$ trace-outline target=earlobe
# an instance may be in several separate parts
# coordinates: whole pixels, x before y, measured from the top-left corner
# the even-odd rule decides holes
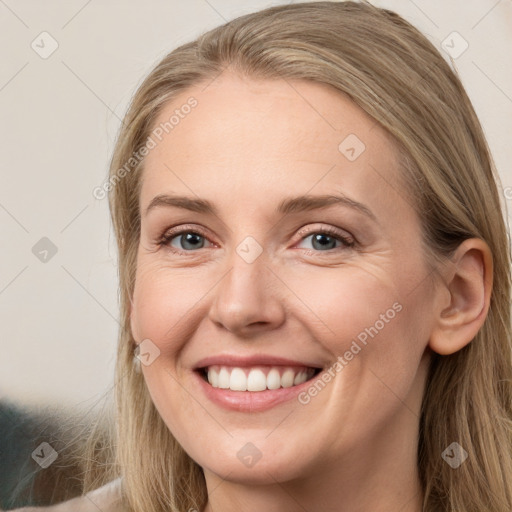
[[[434,326],[429,343],[431,349],[441,355],[448,355],[456,352],[471,342],[484,323],[489,308],[492,287],[493,273],[492,254],[487,244],[481,239],[473,238],[465,241],[458,247],[446,268],[444,283],[440,285],[435,298],[439,303],[438,309],[434,308],[436,316]],[[441,296],[447,296],[447,291],[449,296],[449,304],[441,303]]]

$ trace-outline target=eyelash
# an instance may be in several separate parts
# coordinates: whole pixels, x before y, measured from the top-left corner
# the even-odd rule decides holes
[[[189,255],[198,251],[187,251],[178,249],[170,245],[170,241],[180,235],[189,233],[198,235],[207,239],[208,238],[205,232],[199,228],[185,225],[179,228],[164,231],[160,236],[157,241],[158,246],[166,247],[173,253],[181,255]],[[330,254],[333,251],[354,248],[356,245],[356,241],[351,237],[342,234],[334,228],[328,226],[324,228],[312,230],[302,230],[297,233],[300,235],[304,235],[299,242],[312,235],[317,234],[325,234],[341,242],[344,246],[324,251],[317,251],[313,249],[309,249],[307,250],[317,252],[320,254],[326,252]]]

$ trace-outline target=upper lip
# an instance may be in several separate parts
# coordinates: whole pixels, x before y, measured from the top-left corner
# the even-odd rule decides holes
[[[216,355],[207,357],[200,360],[195,364],[194,369],[200,369],[214,365],[238,367],[265,366],[277,366],[302,367],[321,368],[321,366],[317,364],[313,364],[309,362],[295,360],[271,355],[257,354],[250,356],[242,356],[230,354],[224,354],[222,355]]]

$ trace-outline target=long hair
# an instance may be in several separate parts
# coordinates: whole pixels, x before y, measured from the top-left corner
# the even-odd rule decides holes
[[[439,260],[448,257],[463,240],[477,236],[488,244],[493,256],[494,280],[489,312],[481,329],[468,345],[452,355],[433,355],[422,403],[417,460],[424,495],[423,512],[476,511],[510,512],[512,508],[512,357],[510,303],[510,249],[497,183],[498,177],[480,123],[457,74],[424,35],[397,14],[368,4],[349,2],[313,2],[276,6],[237,18],[206,33],[166,55],[147,76],[133,96],[114,149],[106,191],[118,246],[121,316],[115,379],[117,416],[115,435],[115,462],[123,479],[126,508],[133,512],[175,512],[203,508],[208,497],[202,469],[181,448],[154,407],[142,374],[132,365],[136,344],[130,329],[130,301],[134,288],[137,249],[140,235],[139,198],[145,146],[162,107],[193,85],[209,82],[227,69],[253,79],[303,79],[331,86],[344,93],[393,136],[401,155],[401,172],[421,221],[426,256]],[[454,441],[467,451],[469,457],[456,471],[443,460],[442,453]],[[86,482],[86,490],[103,482],[97,477]]]

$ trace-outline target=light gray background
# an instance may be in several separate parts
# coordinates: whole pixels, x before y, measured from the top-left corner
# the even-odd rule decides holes
[[[2,147],[0,201],[0,346],[0,397],[31,405],[92,405],[112,386],[118,323],[116,252],[106,199],[96,200],[91,191],[104,181],[116,133],[130,97],[150,69],[171,49],[236,16],[285,2],[217,0],[163,1],[74,0],[70,1],[0,0],[0,106]],[[395,10],[423,31],[437,47],[455,30],[470,46],[454,62],[482,123],[502,179],[505,196],[512,200],[511,144],[512,122],[512,0],[374,0],[373,4]],[[31,250],[42,237],[48,237],[58,249],[55,255],[42,263]],[[50,50],[50,38],[40,33],[47,31],[58,44],[57,50],[44,60],[30,45],[38,45],[40,52]]]

